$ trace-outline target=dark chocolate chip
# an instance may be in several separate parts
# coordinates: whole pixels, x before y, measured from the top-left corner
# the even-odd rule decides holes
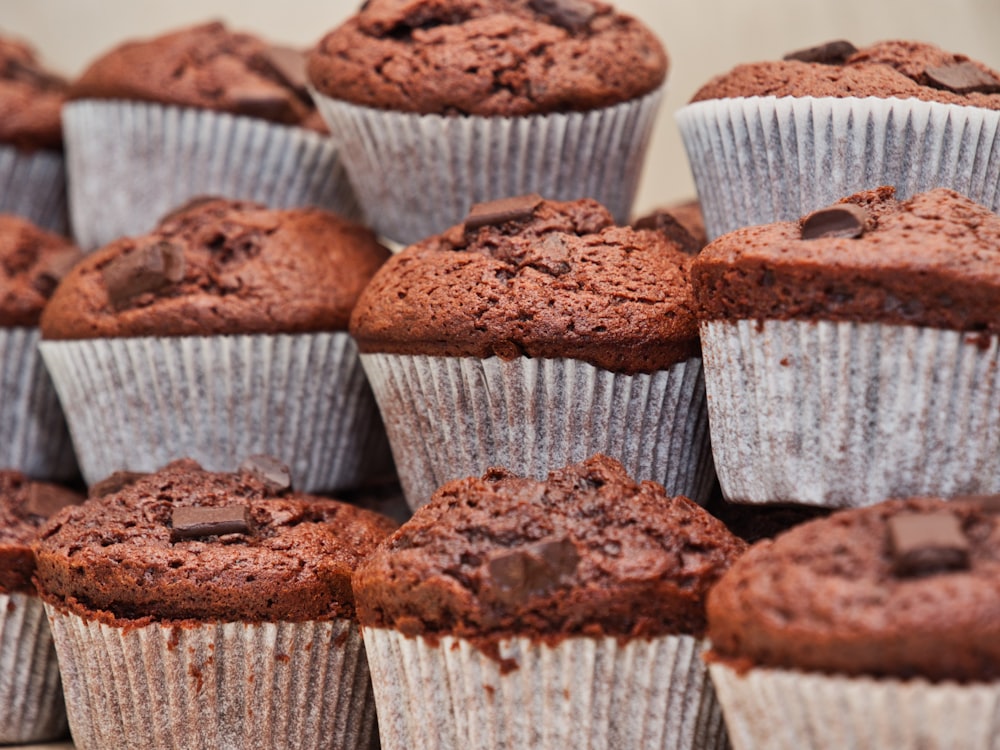
[[[278,493],[291,489],[291,476],[289,467],[276,457],[264,454],[250,455],[240,466],[240,472],[252,474],[262,483],[269,492]]]
[[[27,498],[23,509],[30,514],[47,518],[63,508],[80,502],[81,498],[69,490],[51,485],[34,483],[29,485]]]
[[[890,518],[888,522],[890,549],[895,574],[899,576],[919,576],[969,568],[970,544],[962,530],[958,517],[952,513],[944,511],[931,513],[900,513]]]
[[[639,220],[634,224],[635,228],[652,230],[664,235],[669,242],[674,245],[682,252],[689,255],[697,255],[701,249],[701,245],[692,235],[675,217],[664,211],[661,211]]]
[[[154,292],[170,284],[183,280],[185,264],[183,252],[179,246],[167,241],[159,241],[148,245],[136,247],[132,252],[120,256],[111,261],[103,270],[103,277],[111,304],[116,308],[122,307],[135,297],[147,292]]]
[[[857,52],[857,48],[847,40],[835,40],[814,47],[798,50],[785,55],[783,60],[795,60],[803,62],[818,63],[829,65],[843,65],[851,55]]]
[[[538,194],[525,195],[500,199],[488,202],[474,204],[465,220],[465,231],[471,231],[486,226],[497,226],[510,221],[520,221],[531,217],[534,211],[544,199]]]
[[[801,227],[801,238],[807,240],[825,238],[858,238],[864,233],[868,218],[867,213],[863,208],[857,205],[848,203],[840,203],[811,213],[802,220]]]
[[[89,488],[88,497],[93,498],[100,498],[118,492],[134,483],[145,476],[145,473],[128,471],[117,471],[104,479],[96,483]]]
[[[172,514],[171,540],[174,541],[232,534],[247,534],[251,531],[249,509],[244,505],[227,505],[229,506],[210,507],[188,506],[174,508]]]
[[[282,46],[271,46],[262,54],[269,69],[276,78],[301,96],[308,96],[308,82],[306,60],[306,55],[301,51],[294,48]]]
[[[487,569],[490,581],[501,601],[514,604],[525,601],[530,595],[544,592],[560,584],[563,579],[575,572],[579,559],[575,546],[569,538],[543,541],[497,555],[488,562]]]
[[[925,76],[930,86],[960,94],[966,94],[975,92],[989,94],[1000,93],[1000,80],[984,71],[974,64],[968,61],[964,61],[925,69]]]
[[[530,4],[536,11],[545,15],[556,25],[571,31],[577,31],[585,28],[592,18],[596,15],[597,11],[593,4],[585,0],[531,0]]]
[[[263,119],[280,120],[291,119],[294,115],[293,101],[288,93],[272,84],[256,83],[249,82],[242,85],[230,88],[228,92],[229,98],[235,107],[245,114]]]

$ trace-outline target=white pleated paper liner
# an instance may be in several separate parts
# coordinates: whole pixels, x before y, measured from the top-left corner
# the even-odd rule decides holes
[[[708,499],[713,477],[701,360],[696,357],[651,374],[625,375],[604,370],[578,360],[562,359],[441,357],[363,353],[361,359],[381,411],[404,493],[412,509],[425,504],[437,488],[450,480],[483,474],[489,467],[502,466],[519,475],[545,479],[549,472],[601,452],[618,460],[635,480],[651,479],[663,484],[669,495],[684,495],[702,504]]]
[[[748,503],[790,502],[829,507],[855,507],[874,504],[890,497],[1000,493],[1000,360],[997,337],[911,326],[821,321],[739,321],[702,322],[701,335],[714,459],[723,493],[729,501]]]
[[[63,154],[55,151],[41,150],[26,152],[9,145],[0,144],[0,213],[10,213],[24,217],[40,227],[64,235],[69,235],[69,222],[66,189],[66,175]]]
[[[533,192],[555,201],[591,197],[608,207],[618,223],[627,223],[663,88],[642,97],[593,111],[510,117],[424,115],[369,108],[311,93],[335,137],[369,223],[378,233],[407,245],[461,223],[474,203]]]
[[[996,750],[1000,745],[1000,683],[966,684],[844,676],[755,667],[743,674],[722,663],[708,665],[734,750]]]
[[[377,707],[382,750],[714,750],[729,747],[719,708],[702,658],[702,641],[689,636],[666,636],[620,642],[615,638],[571,637],[552,647],[520,636],[500,642],[500,657],[516,661],[516,669],[504,672],[500,663],[463,639],[445,636],[435,643],[420,637],[410,638],[389,629],[363,628]]]
[[[361,214],[345,171],[332,140],[328,136],[304,129],[226,113],[141,102],[82,100],[69,103],[62,109],[72,223],[76,241],[85,250],[92,250],[118,238],[149,232],[163,215],[197,195],[214,195],[260,202],[272,208],[317,206],[354,219]]]
[[[84,477],[89,486],[117,470],[154,471],[176,458],[191,457],[211,471],[234,471],[248,455],[265,453],[278,457],[290,467],[294,489],[305,492],[323,492],[356,486],[373,470],[385,467],[388,449],[375,404],[358,359],[355,343],[346,332],[329,333],[187,337],[147,337],[41,342],[41,350],[63,404]]]
[[[685,106],[675,114],[694,176],[709,240],[743,226],[793,220],[856,192],[884,185],[895,186],[900,199],[941,186],[952,189],[995,211],[1000,210],[1000,111],[910,99],[880,98],[751,97],[702,101]]]
[[[348,620],[263,623],[153,623],[138,627],[109,625],[46,606],[61,666],[70,728],[77,750],[245,750],[368,750],[375,731],[375,709],[363,642],[356,624]]]
[[[0,744],[24,744],[59,738],[66,734],[67,726],[59,669],[56,654],[42,602],[37,596],[23,593],[0,594]]]
[[[78,470],[66,424],[55,389],[38,352],[39,333],[37,328],[0,328],[0,466],[19,470],[36,479],[69,480],[78,476]]]

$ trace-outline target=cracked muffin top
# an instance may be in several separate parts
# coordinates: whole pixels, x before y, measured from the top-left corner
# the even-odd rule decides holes
[[[594,200],[548,201],[536,196],[522,196],[474,206],[465,223],[410,247],[390,258],[364,291],[351,317],[351,330],[362,352],[512,359],[518,356],[579,359],[613,372],[654,372],[700,353],[689,271],[692,259],[660,232],[616,226],[608,211]]]
[[[0,37],[0,142],[12,145],[23,150],[45,149],[62,150],[61,108],[65,100],[67,81],[42,67],[34,50],[23,42],[7,37]]]
[[[353,583],[359,621],[363,626],[395,629],[408,636],[458,636],[487,644],[510,636],[530,636],[549,641],[570,635],[645,638],[668,634],[702,635],[705,627],[705,597],[710,587],[745,549],[744,543],[729,533],[724,525],[685,497],[668,497],[661,485],[648,481],[635,483],[618,461],[599,455],[581,463],[551,472],[545,481],[519,478],[501,469],[491,469],[481,477],[448,482],[356,570]]]
[[[309,58],[310,83],[323,95],[370,107],[425,114],[507,116],[597,109],[640,97],[661,86],[667,74],[667,55],[655,35],[636,19],[616,12],[610,5],[592,0],[368,0],[356,15],[324,37]]]
[[[219,21],[171,32],[153,39],[125,42],[94,61],[70,87],[69,99],[109,99],[151,102],[219,111],[327,132],[308,92],[305,70],[305,53],[289,48],[271,45],[249,34],[230,31]]]
[[[692,101],[758,96],[793,97],[867,97],[912,99],[1000,110],[1000,74],[981,63],[926,43],[891,39],[858,50],[847,41],[838,41],[791,53],[782,60],[743,64],[709,82],[696,92]]]
[[[41,317],[43,339],[78,339],[108,337],[314,332],[345,330],[359,293],[390,254],[367,228],[316,208],[270,210],[254,203],[202,197],[167,215],[151,234],[133,238],[123,238],[86,257],[60,283]]]
[[[350,577],[360,560],[397,526],[383,515],[332,500],[291,492],[285,469],[260,456],[235,473],[207,472],[191,459],[176,461],[155,473],[128,477],[106,488],[104,496],[93,491],[87,503],[56,513],[45,526],[36,545],[38,593],[48,602],[87,618],[111,622],[156,620],[299,621],[355,616]]]

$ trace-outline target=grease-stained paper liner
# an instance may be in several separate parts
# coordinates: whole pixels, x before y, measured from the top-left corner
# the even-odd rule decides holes
[[[0,594],[0,743],[9,744],[33,743],[61,737],[66,734],[67,724],[56,654],[42,602],[37,596],[22,593]]]
[[[0,328],[0,466],[19,470],[36,479],[68,480],[78,476],[77,465],[66,424],[55,389],[38,352],[39,333],[37,328]]]
[[[65,235],[69,233],[66,187],[66,176],[63,153],[48,150],[22,151],[11,145],[0,145],[0,213],[11,213],[23,216],[42,228]]]
[[[414,509],[427,502],[435,490],[449,480],[480,475],[491,466],[502,466],[520,475],[544,479],[550,471],[601,453],[617,458],[636,480],[652,479],[664,485],[669,495],[684,495],[700,503],[706,502],[713,478],[701,360],[693,358],[652,374],[626,375],[607,371],[578,360],[517,358],[513,360],[364,353],[360,356],[380,408],[407,501]]]
[[[273,208],[317,206],[354,219],[361,214],[335,145],[328,136],[304,129],[221,112],[140,102],[83,100],[68,103],[62,110],[73,229],[78,244],[88,251],[121,237],[150,231],[163,215],[195,196],[212,195],[257,201]]]
[[[463,221],[473,203],[536,192],[550,199],[594,198],[606,206],[621,224],[628,220],[663,88],[637,99],[593,111],[510,117],[425,115],[368,108],[313,93],[318,108],[334,135],[368,220],[378,233],[408,245]]]
[[[710,240],[742,226],[796,219],[853,193],[883,185],[894,185],[901,199],[938,187],[950,188],[995,211],[1000,210],[1000,111],[911,99],[879,98],[751,97],[703,101],[689,104],[675,114],[685,144]]]
[[[374,735],[375,708],[363,642],[356,624],[347,620],[264,623],[153,623],[138,627],[116,627],[46,606],[62,671],[70,727],[77,750],[247,750],[252,747],[273,750],[367,750]]]
[[[967,684],[933,683],[921,679],[905,680],[852,677],[757,667],[742,674],[719,662],[708,666],[724,715],[734,750],[996,750],[1000,747],[1000,683]]]
[[[379,717],[379,730],[382,750],[623,750],[721,750],[729,746],[718,705],[702,657],[702,641],[689,636],[666,636],[620,642],[614,638],[571,637],[552,647],[521,637],[500,641],[499,656],[517,663],[515,669],[509,671],[464,639],[445,636],[434,642],[379,628],[363,628]]]
[[[63,404],[85,480],[90,485],[117,470],[154,471],[176,458],[191,457],[212,471],[234,471],[249,454],[273,454],[290,466],[294,488],[308,493],[354,487],[371,471],[386,467],[388,449],[375,404],[360,364],[354,342],[346,332],[331,333],[186,337],[147,337],[41,342],[41,350]]]
[[[911,326],[821,321],[737,321],[702,322],[701,337],[715,465],[726,500],[747,503],[791,502],[830,507],[852,507],[870,505],[897,496],[1000,493],[1000,360],[997,337]]]

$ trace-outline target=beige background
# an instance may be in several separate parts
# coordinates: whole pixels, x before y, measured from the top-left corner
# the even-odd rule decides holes
[[[777,58],[786,52],[836,38],[847,38],[859,46],[887,38],[911,38],[933,42],[949,50],[968,54],[1000,70],[1000,0],[685,0],[617,0],[618,7],[643,19],[662,39],[671,58],[667,96],[658,120],[636,206],[638,212],[695,194],[673,115],[706,80],[739,62]],[[49,63],[68,74],[77,74],[90,59],[125,38],[148,35],[215,17],[270,39],[303,46],[311,45],[353,11],[359,3],[342,0],[177,0],[150,2],[135,0],[0,0],[0,29],[33,40]]]

